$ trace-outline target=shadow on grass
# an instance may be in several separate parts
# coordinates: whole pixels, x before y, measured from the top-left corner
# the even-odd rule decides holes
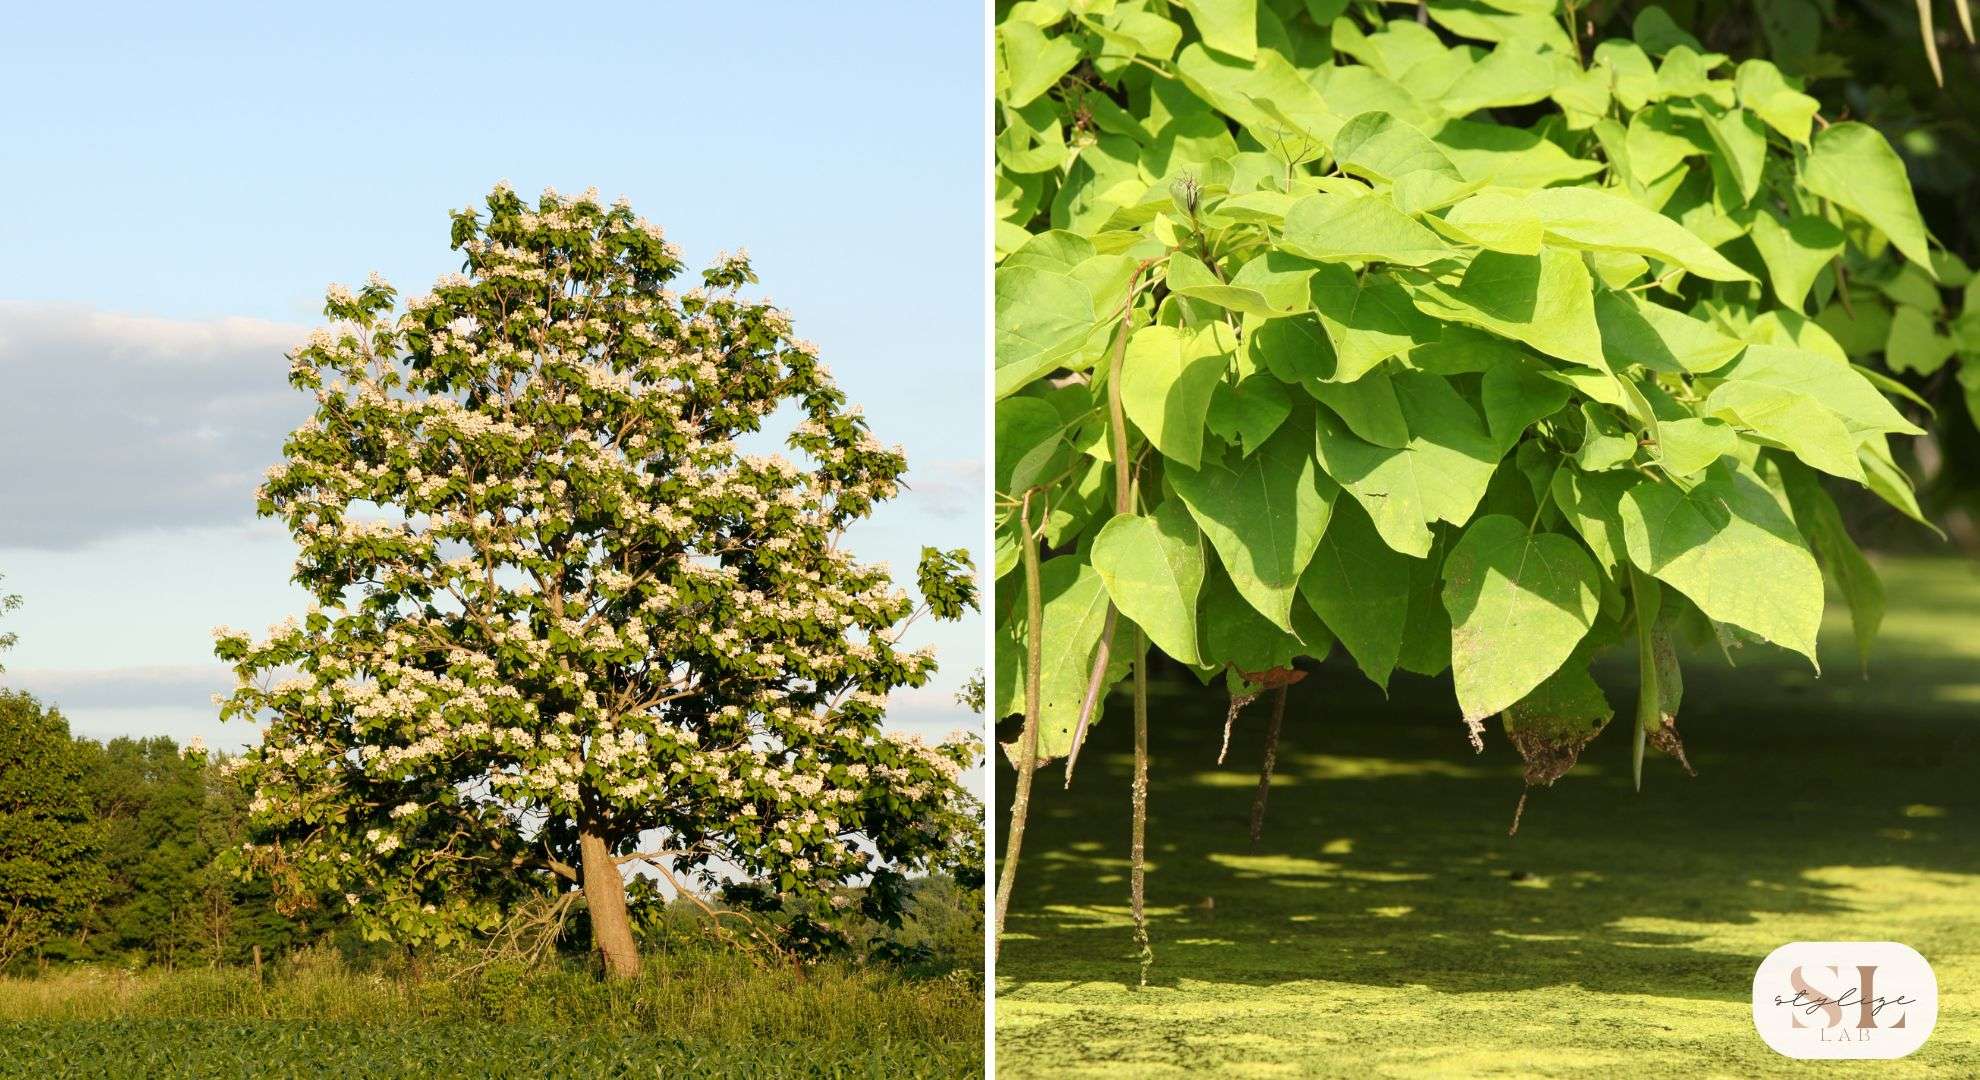
[[[1690,658],[1681,726],[1700,776],[1687,779],[1670,759],[1651,753],[1641,794],[1631,791],[1627,718],[1619,717],[1557,786],[1532,792],[1518,836],[1505,835],[1521,790],[1519,758],[1500,736],[1480,755],[1469,751],[1447,681],[1398,676],[1388,702],[1338,656],[1292,689],[1264,834],[1254,850],[1247,829],[1268,706],[1261,701],[1239,720],[1226,766],[1213,762],[1225,703],[1186,675],[1161,681],[1152,696],[1148,895],[1156,959],[1150,985],[1259,987],[1304,980],[1473,995],[1561,987],[1563,1009],[1577,990],[1744,1003],[1757,960],[1773,945],[1727,950],[1725,929],[1786,916],[1814,916],[1860,940],[1892,937],[1888,918],[1852,918],[1866,888],[1887,905],[1894,889],[1972,898],[1980,869],[1980,590],[1971,569],[1957,569],[1948,594],[1929,572],[1895,574],[1892,609],[1916,599],[1872,660],[1873,682],[1863,682],[1845,632],[1824,635],[1824,679],[1780,654],[1752,655],[1730,670],[1720,658]],[[1127,700],[1115,697],[1068,792],[1056,767],[1041,771],[1020,878],[997,970],[1005,993],[1036,984],[1132,985],[1137,974],[1126,927],[1131,729]],[[1635,676],[1627,662],[1600,672],[1613,704],[1629,709]],[[1972,926],[1956,931],[1957,948],[1972,945]]]

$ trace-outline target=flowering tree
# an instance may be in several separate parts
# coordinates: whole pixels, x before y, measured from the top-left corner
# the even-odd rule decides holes
[[[918,613],[954,620],[977,601],[967,553],[923,549],[919,606],[886,573],[840,550],[842,531],[900,489],[905,458],[877,443],[782,311],[737,291],[756,280],[745,256],[722,256],[688,292],[668,288],[684,267],[678,249],[624,204],[546,192],[534,209],[505,185],[451,219],[465,267],[395,313],[396,292],[375,276],[358,292],[332,287],[324,311],[333,322],[292,354],[291,381],[318,401],[260,491],[260,512],[283,519],[300,548],[295,576],[315,597],[308,614],[257,639],[221,628],[215,650],[241,677],[222,715],[266,719],[265,738],[240,764],[254,795],[247,857],[298,907],[336,897],[373,936],[445,945],[498,927],[510,902],[550,887],[581,891],[608,977],[639,970],[621,872],[631,862],[711,884],[736,871],[760,884],[746,893],[813,941],[829,936],[847,884],[871,876],[865,914],[895,920],[902,874],[937,859],[973,827],[976,805],[959,780],[981,755],[974,735],[932,746],[880,727],[890,688],[922,685],[936,668],[932,650],[902,648],[900,634]],[[743,452],[782,407],[794,457]]]
[[[15,594],[0,594],[0,615],[18,608],[22,600]],[[10,648],[17,642],[17,635],[12,632],[0,632],[0,652]],[[4,671],[4,667],[0,667],[0,671]]]

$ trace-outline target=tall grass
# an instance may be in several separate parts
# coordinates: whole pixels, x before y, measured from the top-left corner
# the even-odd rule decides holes
[[[884,1036],[935,1041],[974,1038],[961,1028],[980,1027],[983,1003],[974,976],[962,971],[940,979],[908,978],[884,967],[832,960],[803,967],[759,961],[738,953],[710,948],[651,956],[639,980],[605,984],[576,961],[560,961],[532,970],[501,962],[476,970],[443,962],[391,972],[354,970],[332,949],[305,950],[289,961],[272,966],[265,985],[258,985],[253,970],[232,968],[128,971],[93,967],[54,970],[39,977],[0,977],[0,1020],[66,1019],[301,1020],[374,1024],[481,1022],[568,1032],[635,1034],[662,1030],[677,1038],[798,1041]]]
[[[186,1038],[189,1063],[216,1049],[230,1057],[252,1032],[280,1033],[266,1065],[293,1070],[323,1065],[313,1054],[343,1053],[353,1038],[382,1053],[414,1052],[451,1061],[474,1074],[462,1054],[523,1067],[531,1056],[692,1063],[696,1070],[753,1072],[774,1063],[776,1075],[981,1075],[983,1003],[978,976],[963,970],[941,978],[912,978],[885,966],[833,960],[799,968],[713,947],[650,954],[640,979],[604,984],[584,964],[566,959],[531,969],[505,962],[474,968],[444,961],[359,971],[330,948],[308,950],[271,967],[263,984],[245,969],[124,970],[101,967],[55,969],[38,977],[0,977],[0,1059],[13,1047],[32,1045],[47,1053],[64,1040],[80,1055],[138,1034],[153,1047]]]

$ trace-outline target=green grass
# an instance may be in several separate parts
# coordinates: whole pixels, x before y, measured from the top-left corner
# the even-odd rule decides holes
[[[1399,676],[1388,701],[1337,659],[1292,690],[1264,838],[1252,851],[1246,827],[1266,716],[1263,702],[1239,721],[1227,766],[1214,763],[1224,704],[1189,681],[1164,681],[1153,700],[1149,897],[1155,957],[1148,988],[1138,990],[1126,902],[1131,736],[1126,700],[1115,698],[1067,793],[1055,768],[1041,773],[998,974],[997,1061],[1004,1077],[1219,1075],[1718,1075],[1980,1075],[1980,565],[1903,559],[1883,565],[1892,611],[1863,681],[1842,611],[1824,627],[1822,679],[1781,653],[1746,655],[1738,668],[1689,657],[1681,722],[1698,778],[1652,751],[1641,794],[1632,793],[1626,723],[1607,731],[1558,785],[1532,794],[1517,838],[1506,833],[1520,789],[1518,758],[1501,737],[1470,753],[1446,683]],[[1922,1050],[1897,1062],[1801,1063],[1774,1055],[1752,1031],[1749,991],[1760,958],[1788,940],[1906,941],[1933,962],[1942,994],[1938,1028]],[[1602,672],[1614,704],[1633,702],[1633,671],[1626,665]]]
[[[337,1076],[342,1077],[531,1076],[967,1077],[981,1075],[983,1002],[979,977],[963,970],[945,978],[908,978],[882,967],[830,962],[803,969],[757,966],[732,953],[701,949],[648,956],[648,970],[636,983],[607,986],[574,964],[530,971],[502,966],[468,974],[435,966],[420,974],[388,975],[347,970],[326,951],[275,973],[263,989],[246,970],[121,971],[99,969],[60,970],[41,977],[0,979],[0,1076]]]

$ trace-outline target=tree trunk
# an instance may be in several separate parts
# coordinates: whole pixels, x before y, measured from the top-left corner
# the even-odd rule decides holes
[[[629,919],[623,877],[605,839],[586,825],[580,828],[580,843],[582,886],[595,945],[601,955],[607,980],[631,979],[640,972],[640,960]]]

